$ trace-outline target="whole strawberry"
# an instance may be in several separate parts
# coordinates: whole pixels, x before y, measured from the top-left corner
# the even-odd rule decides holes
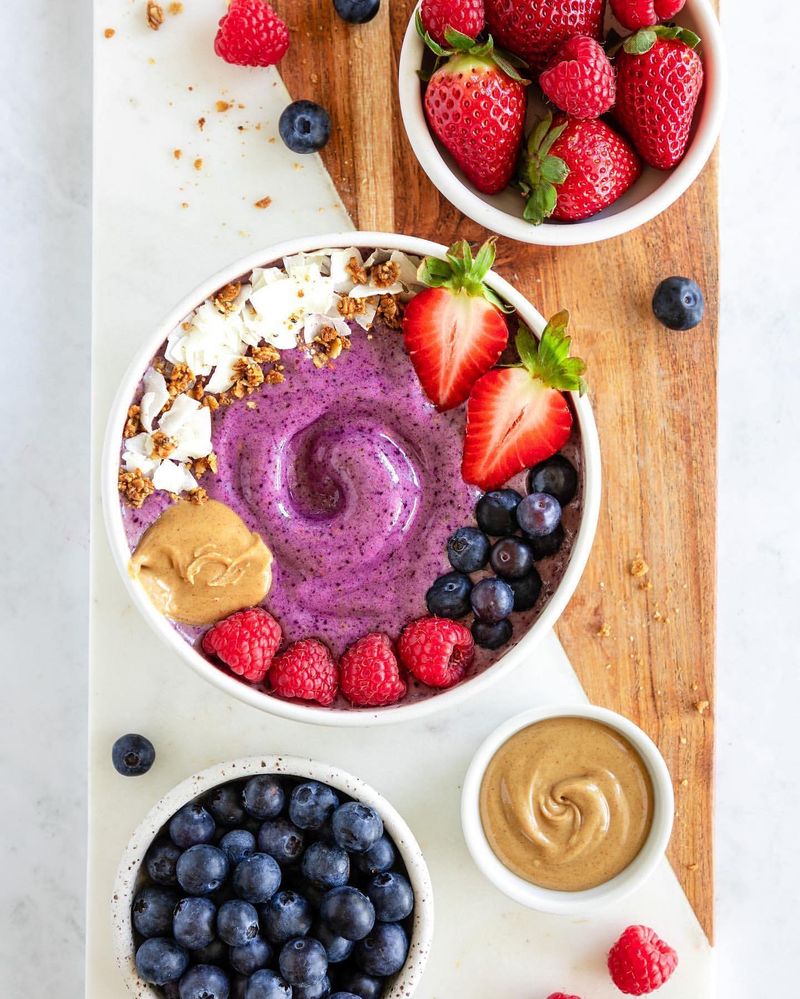
[[[202,648],[207,654],[216,656],[235,674],[252,683],[262,683],[282,639],[281,628],[277,621],[264,609],[257,607],[238,612],[213,626],[202,638]]]
[[[686,151],[695,110],[703,86],[704,72],[702,62],[695,49],[700,39],[692,32],[678,27],[670,28],[659,26],[642,30],[625,40],[622,50],[617,57],[617,93],[616,118],[627,132],[640,155],[647,164],[658,169],[670,169],[680,162]]]
[[[615,103],[616,83],[614,70],[601,44],[591,37],[584,35],[576,35],[563,44],[540,76],[539,83],[546,98],[573,118],[595,118],[607,112]]]
[[[427,120],[435,135],[449,151],[470,182],[480,191],[491,194],[506,189],[514,173],[522,141],[527,105],[526,82],[521,79],[514,66],[495,50],[491,39],[480,45],[463,35],[449,31],[450,49],[442,49],[435,43],[431,46],[439,54],[451,55],[448,61],[433,73],[426,90],[424,103]]]
[[[227,62],[238,65],[263,67],[277,64],[289,48],[289,33],[285,24],[265,0],[231,0],[227,13],[221,18],[215,41],[215,52]]]
[[[521,58],[534,70],[539,71],[544,68],[562,43],[577,34],[583,34],[599,40],[602,36],[606,4],[606,0],[485,0],[487,26],[498,44]]]
[[[485,26],[484,0],[422,0],[418,13],[423,31],[429,35],[435,42],[444,47],[448,44],[445,35],[446,28],[453,29],[475,40]]]
[[[339,666],[341,691],[355,706],[383,706],[393,704],[406,694],[406,684],[400,676],[398,664],[389,638],[381,633],[373,633],[359,639],[348,648],[340,659]]]
[[[600,120],[559,119],[554,122],[549,114],[539,123],[530,136],[520,172],[520,186],[527,199],[524,217],[534,224],[539,224],[548,216],[560,221],[576,221],[590,217],[612,204],[628,190],[640,175],[641,169],[637,155],[622,136]]]
[[[636,30],[642,27],[652,26],[660,22],[671,20],[684,6],[686,0],[610,0],[613,13],[622,26],[630,30]]]
[[[335,699],[338,687],[338,671],[330,651],[323,643],[315,639],[303,639],[294,643],[282,654],[273,660],[269,673],[269,679],[274,691],[282,697],[314,701],[324,706],[330,705]]]
[[[650,928],[639,925],[627,927],[608,954],[608,967],[613,982],[620,991],[629,995],[641,995],[648,994],[658,989],[670,978],[678,964],[678,954]]]
[[[398,650],[401,662],[418,680],[430,686],[442,688],[450,687],[462,680],[474,657],[474,640],[468,628],[456,621],[438,617],[425,617],[412,622],[405,627],[398,642]]]

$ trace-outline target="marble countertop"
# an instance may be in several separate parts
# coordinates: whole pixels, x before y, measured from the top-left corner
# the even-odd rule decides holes
[[[83,994],[83,923],[86,768],[86,659],[88,562],[91,111],[90,52],[92,42],[89,5],[55,5],[35,0],[15,11],[15,29],[0,40],[3,65],[14,68],[0,104],[4,299],[10,304],[4,369],[15,376],[3,397],[3,450],[22,479],[0,493],[0,539],[7,570],[0,575],[0,598],[7,609],[3,659],[6,688],[0,709],[0,779],[13,804],[1,827],[6,852],[0,954],[6,996],[77,998]],[[792,517],[800,484],[800,457],[790,434],[798,421],[791,408],[800,386],[800,345],[791,296],[797,287],[792,236],[800,221],[798,201],[776,195],[792,183],[800,112],[788,101],[778,107],[768,144],[755,145],[769,96],[789,88],[793,61],[782,0],[770,0],[761,8],[761,32],[771,43],[754,52],[747,11],[730,3],[724,23],[732,60],[731,107],[722,141],[722,317],[720,331],[720,459],[717,850],[719,994],[731,998],[779,992],[794,972],[794,922],[800,866],[795,844],[800,812],[795,776],[800,758],[793,730],[800,671],[788,637],[800,598],[800,537]]]

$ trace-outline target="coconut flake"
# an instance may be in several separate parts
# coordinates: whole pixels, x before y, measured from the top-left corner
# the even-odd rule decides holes
[[[169,392],[163,375],[151,367],[146,373],[143,380],[143,393],[140,403],[140,422],[147,432],[152,432],[153,423],[169,400]]]
[[[331,255],[330,272],[335,292],[340,293],[348,293],[356,285],[347,269],[351,260],[355,258],[359,266],[363,266],[363,258],[361,253],[355,246],[344,249],[332,250]]]
[[[160,463],[153,476],[153,484],[156,489],[174,493],[179,493],[197,488],[197,481],[186,467],[166,458]]]

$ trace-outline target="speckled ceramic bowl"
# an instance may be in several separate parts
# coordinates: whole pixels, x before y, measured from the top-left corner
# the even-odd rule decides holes
[[[131,915],[132,900],[142,880],[141,866],[148,848],[175,812],[188,803],[219,785],[258,774],[270,773],[303,779],[312,779],[328,784],[352,798],[374,807],[382,817],[385,829],[402,859],[415,894],[415,904],[408,959],[382,999],[407,999],[415,993],[423,975],[432,943],[434,920],[433,890],[427,866],[417,840],[402,817],[384,797],[360,779],[340,769],[311,759],[289,756],[257,756],[215,765],[187,779],[163,796],[147,815],[131,837],[119,864],[111,902],[112,931],[116,959],[128,989],[139,999],[162,999],[161,991],[143,981],[138,975],[135,964],[135,947]]]

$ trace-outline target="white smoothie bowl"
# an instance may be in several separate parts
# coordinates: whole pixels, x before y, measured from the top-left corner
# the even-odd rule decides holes
[[[463,787],[461,808],[462,828],[469,851],[480,870],[499,890],[518,903],[541,912],[570,916],[584,916],[631,894],[651,876],[663,858],[671,835],[674,815],[674,796],[671,778],[666,763],[652,740],[635,724],[620,714],[587,704],[550,706],[523,712],[500,725],[481,745],[470,764]],[[572,717],[592,719],[615,730],[624,736],[641,757],[652,780],[654,803],[652,826],[642,849],[632,862],[616,877],[592,889],[572,892],[542,888],[516,875],[503,864],[491,849],[483,828],[480,813],[480,790],[487,767],[498,750],[516,733],[538,722],[558,717]]]
[[[215,765],[187,779],[167,793],[150,811],[132,835],[119,864],[111,902],[113,941],[116,960],[129,990],[139,999],[162,999],[162,992],[140,979],[135,966],[135,946],[131,915],[133,899],[142,881],[141,866],[150,845],[177,810],[221,784],[255,775],[272,774],[316,780],[328,784],[352,798],[375,808],[381,816],[386,832],[392,840],[403,862],[415,896],[415,906],[406,963],[394,979],[383,999],[404,999],[414,994],[423,975],[433,938],[434,916],[433,890],[427,866],[418,842],[402,817],[384,797],[358,778],[342,770],[314,760],[290,756],[257,756]]]
[[[412,15],[403,43],[399,63],[399,93],[402,116],[410,144],[422,168],[444,197],[467,216],[490,231],[527,243],[552,246],[580,245],[598,242],[633,230],[659,215],[683,195],[700,173],[712,153],[720,132],[726,97],[726,69],[724,43],[718,20],[709,0],[687,0],[685,7],[676,18],[677,23],[694,31],[702,38],[699,51],[703,60],[705,81],[695,115],[690,143],[684,159],[672,171],[660,171],[645,167],[640,178],[622,198],[594,217],[575,223],[546,222],[536,227],[523,219],[523,200],[518,192],[510,189],[495,195],[484,195],[471,185],[429,129],[423,107],[423,86],[418,76],[426,48],[416,29]],[[540,116],[545,106],[535,98],[530,101],[529,118]]]
[[[170,333],[188,314],[220,288],[255,268],[287,256],[322,248],[379,247],[419,256],[431,255],[445,258],[446,247],[416,237],[387,233],[354,231],[295,239],[261,250],[237,261],[210,278],[188,295],[142,343],[121,383],[109,416],[101,468],[104,516],[112,552],[128,594],[149,625],[175,653],[205,679],[228,694],[262,710],[297,721],[336,726],[362,726],[412,720],[457,705],[526,661],[530,663],[535,646],[560,617],[579,582],[590,552],[598,521],[601,487],[600,447],[593,412],[587,397],[571,396],[582,445],[583,475],[583,510],[568,564],[558,586],[527,633],[510,650],[487,669],[455,687],[431,695],[426,699],[379,709],[350,709],[326,708],[279,699],[246,684],[211,664],[183,638],[154,606],[140,584],[127,571],[131,554],[125,531],[117,483],[120,447],[127,411],[142,376],[154,354]],[[542,315],[506,281],[491,271],[485,281],[495,292],[515,308],[521,320],[537,333],[541,333],[546,323]]]

